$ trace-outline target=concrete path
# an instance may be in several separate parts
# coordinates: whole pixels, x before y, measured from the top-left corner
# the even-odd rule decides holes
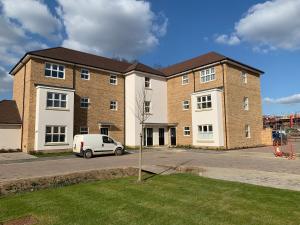
[[[201,174],[207,177],[248,183],[300,191],[300,161],[298,157],[296,160],[289,160],[282,158],[275,158],[272,153],[272,149],[268,148],[260,148],[256,149],[248,149],[224,152],[212,151],[196,151],[175,149],[175,152],[170,149],[166,150],[157,150],[144,152],[143,157],[143,164],[145,167],[158,166],[162,167],[191,166],[200,167],[206,170]],[[115,156],[101,156],[90,159],[86,159],[74,157],[53,159],[49,160],[33,160],[2,164],[0,162],[0,183],[5,181],[28,178],[58,175],[66,174],[76,172],[106,168],[129,167],[138,167],[138,154],[133,154],[127,154],[119,157]]]
[[[34,159],[38,157],[28,154],[27,154],[23,152],[15,152],[13,153],[0,153],[0,162],[8,161],[12,160],[16,161],[14,160],[21,160]]]

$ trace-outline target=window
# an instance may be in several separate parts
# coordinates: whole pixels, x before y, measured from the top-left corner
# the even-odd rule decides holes
[[[111,101],[110,104],[110,110],[115,110],[116,112],[117,108],[117,101]]]
[[[49,108],[66,108],[67,101],[66,94],[58,93],[48,92],[47,95],[47,101],[46,106]]]
[[[117,75],[110,75],[110,84],[113,85],[117,85]]]
[[[197,109],[208,109],[212,108],[211,95],[207,95],[205,96],[201,96],[197,97]]]
[[[109,129],[107,127],[104,127],[100,128],[100,134],[107,135],[108,135],[108,133]]]
[[[184,127],[184,131],[182,132],[184,132],[184,136],[190,136],[190,127]]]
[[[249,101],[248,97],[244,97],[244,103],[243,104],[244,110],[248,111],[249,109]]]
[[[250,127],[251,126],[247,125],[245,127],[245,136],[246,138],[250,138],[251,136],[250,131]]]
[[[188,74],[184,75],[182,77],[182,85],[188,84],[189,83],[189,79]]]
[[[90,103],[89,100],[89,98],[83,97],[82,99],[81,97],[80,103],[80,107],[83,108],[88,108]]]
[[[198,128],[198,139],[201,140],[208,140],[213,139],[213,126],[211,125],[199,125]]]
[[[184,101],[183,102],[183,110],[188,110],[189,108],[189,102],[190,101],[186,100]]]
[[[64,79],[64,75],[65,71],[64,70],[64,66],[50,63],[46,63],[45,66],[45,76],[48,77],[63,79]]]
[[[216,68],[212,67],[201,71],[200,77],[201,83],[203,83],[215,80],[215,69]]]
[[[106,136],[104,136],[102,137],[103,143],[114,143],[114,140]]]
[[[89,131],[88,127],[80,127],[80,134],[88,134],[89,132]]]
[[[151,102],[149,101],[145,101],[144,105],[144,109],[145,113],[150,113],[151,111]]]
[[[145,77],[145,88],[151,88],[151,82],[149,77]]]
[[[244,72],[241,72],[242,81],[245,85],[247,82],[247,73],[243,71]]]
[[[46,126],[45,143],[64,143],[65,141],[66,127],[64,126]]]
[[[90,75],[89,70],[85,69],[81,69],[81,79],[85,80],[89,80],[90,79]]]

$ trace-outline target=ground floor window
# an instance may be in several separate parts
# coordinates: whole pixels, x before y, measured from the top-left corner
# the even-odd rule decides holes
[[[108,133],[109,129],[107,127],[104,127],[100,128],[100,134],[107,135],[108,135]]]
[[[198,139],[202,139],[207,140],[213,139],[213,126],[210,124],[206,124],[208,125],[199,125],[198,128]]]
[[[66,132],[66,127],[64,126],[46,126],[45,143],[63,143],[65,142]]]
[[[190,136],[190,127],[184,127],[184,136]]]
[[[80,134],[88,134],[89,132],[89,131],[88,127],[80,127]]]

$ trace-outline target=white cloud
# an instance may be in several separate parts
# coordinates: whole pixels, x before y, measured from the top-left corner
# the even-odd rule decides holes
[[[267,97],[268,98],[264,98],[264,100],[266,103],[283,104],[296,104],[300,103],[300,94],[296,94],[294,95],[293,95],[285,97],[275,99]]]
[[[232,45],[238,45],[240,43],[240,39],[235,35],[234,34],[230,36],[224,34],[222,35],[221,35],[216,38],[216,42],[218,43]]]
[[[132,0],[120,0],[116,1],[106,0],[76,0],[72,1],[64,0],[58,0],[59,6],[57,12],[62,18],[68,38],[63,43],[64,46],[76,49],[106,55],[133,58],[152,49],[159,44],[159,37],[165,35],[167,29],[168,19],[162,14],[154,14],[151,10],[149,2]]]
[[[56,39],[60,37],[57,32],[61,29],[61,24],[58,18],[51,14],[50,10],[48,8],[43,2],[36,0],[2,0],[3,10],[4,15],[8,18],[17,20],[23,29],[29,32],[40,35],[48,39]]]
[[[11,77],[5,69],[6,68],[4,68],[0,66],[0,93],[6,92],[10,90],[11,90],[12,86],[12,79]]]
[[[300,49],[300,21],[298,18],[300,14],[300,0],[274,0],[272,1],[267,1],[263,3],[257,4],[251,7],[243,18],[240,19],[235,25],[235,31],[230,35],[223,34],[217,37],[216,42],[220,43],[232,45],[233,37],[235,37],[242,41],[251,43],[255,45],[254,50],[265,52],[276,49],[295,50]]]

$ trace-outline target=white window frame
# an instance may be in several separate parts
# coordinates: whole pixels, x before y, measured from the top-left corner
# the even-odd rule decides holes
[[[246,72],[244,71],[241,72],[242,82],[243,84],[247,84],[248,81],[247,80],[248,76]]]
[[[200,83],[205,83],[213,81],[216,79],[215,67],[209,67],[211,68],[204,69],[200,71]]]
[[[198,137],[197,135],[198,140],[213,140],[214,137],[213,132],[213,125],[211,124],[205,124],[201,125],[198,125]]]
[[[45,64],[45,68],[44,73],[45,77],[49,78],[64,79],[65,79],[65,66],[63,65],[57,64],[46,62]],[[48,75],[47,76],[46,71],[50,71],[50,75]],[[59,77],[60,72],[61,73],[63,74],[63,77]],[[53,68],[56,67],[56,69]],[[53,74],[56,73],[56,75]]]
[[[80,134],[89,134],[89,127],[88,127],[84,126],[86,127],[80,127]]]
[[[189,104],[189,100],[184,100],[182,103],[183,110],[189,110],[190,106]]]
[[[118,83],[117,75],[113,74],[110,74],[109,83],[112,85],[117,85]]]
[[[145,77],[144,80],[144,86],[146,89],[150,89],[151,87],[151,78],[149,77]]]
[[[46,97],[46,108],[49,109],[66,109],[67,107],[67,94],[63,93],[53,92],[47,92]],[[52,106],[50,106],[49,107],[48,102],[52,102]],[[55,106],[55,102],[58,102],[58,106]],[[62,106],[62,103],[65,103],[65,106]],[[50,94],[51,96],[51,97],[49,96]],[[65,96],[65,98],[62,97]],[[58,99],[57,97],[58,95]]]
[[[189,84],[189,78],[188,74],[184,74],[183,76],[182,74],[182,85],[186,85]]]
[[[90,100],[88,97],[82,97],[80,100],[80,108],[86,108],[84,109],[89,108]],[[82,104],[87,104],[87,106],[83,106]],[[87,101],[84,100],[88,99],[87,100]]]
[[[46,125],[45,130],[45,144],[53,144],[66,143],[67,133],[67,127],[63,125]],[[56,134],[58,137],[58,141],[54,141],[53,138]],[[47,136],[51,135],[51,141],[48,141],[47,143]],[[60,139],[63,134],[64,136],[64,141],[60,141]],[[49,132],[47,132],[47,128],[49,128],[52,130]],[[54,130],[57,126],[57,132],[58,133],[54,132]],[[64,132],[62,132],[61,128],[64,128]]]
[[[190,128],[188,125],[187,127],[183,127],[183,135],[186,136],[190,136]]]
[[[247,138],[251,138],[251,129],[249,124],[246,124],[245,127],[245,137]]]
[[[151,114],[151,101],[145,101],[144,104],[144,110],[145,114]],[[147,103],[149,103],[148,107],[147,105],[146,102]],[[149,108],[148,109],[148,110],[145,109]]]
[[[243,107],[245,111],[249,111],[249,98],[248,97],[244,97],[243,103]]]
[[[119,110],[118,109],[118,102],[114,100],[110,101],[110,110],[115,111]]]
[[[208,110],[212,109],[212,100],[211,95],[203,95],[201,96],[197,96],[196,101],[197,99],[197,110]],[[209,99],[211,100],[208,100]],[[203,107],[204,106],[206,107]]]
[[[90,80],[90,73],[88,69],[83,68],[82,67],[80,76],[82,80]]]

